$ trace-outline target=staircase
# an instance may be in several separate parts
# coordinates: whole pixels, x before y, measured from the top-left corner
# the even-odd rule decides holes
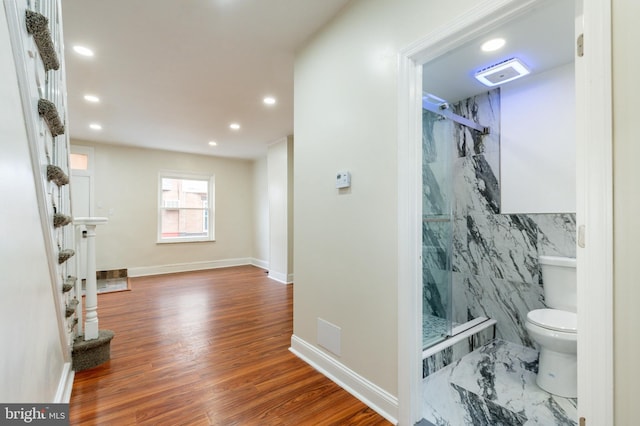
[[[79,265],[72,210],[70,184],[70,148],[67,128],[66,85],[63,50],[61,0],[5,0],[4,4],[16,68],[28,141],[40,219],[43,230],[60,337],[75,370],[93,367],[109,359],[109,346],[114,333],[110,331],[98,332],[97,295],[87,293],[87,311],[90,315],[92,335],[82,334],[82,291],[80,283],[76,278]],[[95,256],[87,273],[93,277],[95,291]]]

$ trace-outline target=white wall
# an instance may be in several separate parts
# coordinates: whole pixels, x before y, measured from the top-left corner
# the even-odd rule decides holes
[[[253,252],[252,256],[255,264],[268,269],[269,250],[269,209],[268,186],[267,163],[267,157],[265,156],[253,161],[253,196],[254,236]]]
[[[621,0],[613,0],[613,56],[614,194],[614,355],[615,375],[614,404],[616,425],[631,425],[637,423],[637,389],[640,382],[640,364],[637,357],[640,352],[640,284],[638,267],[640,232],[640,193],[638,186],[640,175],[638,164],[640,157],[640,147],[637,122],[640,115],[640,105],[637,98],[640,93],[640,82],[637,71],[640,67],[640,53],[637,48],[637,42],[640,38],[640,27],[637,19],[640,14],[640,3]]]
[[[0,7],[0,112],[0,144],[2,151],[0,158],[0,190],[3,207],[0,214],[0,269],[2,276],[0,283],[0,310],[2,317],[0,324],[0,401],[4,403],[17,402],[37,402],[46,403],[54,401],[65,363],[52,290],[52,278],[48,266],[44,235],[39,215],[34,179],[12,52],[10,44],[4,7]]]
[[[576,161],[575,138],[575,83],[573,62],[559,67],[506,84],[501,89],[500,170],[501,196],[501,213],[572,213],[576,211]]]
[[[397,51],[477,4],[472,0],[429,2],[418,0],[362,0],[353,2],[297,55],[295,67],[295,98],[294,131],[295,135],[294,244],[296,283],[294,297],[294,336],[393,396],[397,394],[397,286],[410,284],[397,282],[397,91]],[[319,317],[341,328],[341,356],[337,357],[317,346],[317,321]],[[341,192],[335,188],[335,173],[340,170],[351,170],[352,188]]]
[[[269,277],[281,282],[290,283],[293,279],[292,252],[293,248],[291,244],[292,237],[291,232],[292,213],[291,201],[292,170],[293,138],[286,137],[269,145],[267,154],[269,213]]]
[[[238,160],[156,150],[143,149],[73,140],[74,145],[94,147],[95,153],[94,172],[96,205],[94,211],[96,216],[105,216],[109,218],[109,223],[97,229],[96,248],[97,270],[128,268],[131,275],[203,268],[231,263],[238,259],[245,261],[253,256],[254,217],[253,212],[253,182],[252,161]],[[171,170],[215,175],[215,242],[157,244],[158,171]]]

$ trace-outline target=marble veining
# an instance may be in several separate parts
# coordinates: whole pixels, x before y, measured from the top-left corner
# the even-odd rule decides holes
[[[483,136],[478,132],[442,118],[430,112],[423,113],[423,278],[425,312],[443,318],[451,311],[451,320],[462,323],[481,315],[498,320],[496,335],[502,339],[527,346],[533,345],[524,327],[527,311],[545,307],[538,256],[545,255],[576,257],[575,214],[500,214],[500,176],[499,172],[500,124],[500,91],[496,89],[464,100],[452,105],[454,112],[491,128],[491,134]],[[453,271],[452,277],[446,276],[446,271]],[[449,282],[453,287],[450,294],[448,287]]]
[[[423,359],[423,378],[434,373],[444,367],[459,360],[464,356],[483,345],[495,339],[495,324],[477,332],[468,337],[448,346],[442,350],[430,356]],[[438,319],[434,322],[442,322],[442,319]],[[431,326],[427,325],[427,329]]]
[[[525,327],[527,312],[545,307],[543,300],[543,287],[537,283],[528,283],[478,276],[469,274],[453,273],[453,320],[462,323],[480,316],[491,318],[497,320],[496,337],[512,342],[533,347],[533,343],[528,334]]]
[[[576,237],[576,218],[575,214],[536,214],[528,216],[536,223],[538,230],[538,246],[541,254],[552,256],[576,257],[576,248],[577,244]]]
[[[553,425],[577,425],[577,400],[554,396],[540,389],[535,382],[538,352],[533,349],[500,340],[494,340],[429,376],[423,380],[423,415],[426,420],[438,426]]]
[[[423,281],[424,285],[423,294],[423,323],[425,327],[437,326],[430,323],[430,317],[439,318],[450,323],[452,306],[451,293],[452,284],[451,281],[451,272],[443,270],[423,268]]]
[[[423,314],[423,346],[430,346],[444,339],[451,331],[451,322],[444,318],[427,314]]]

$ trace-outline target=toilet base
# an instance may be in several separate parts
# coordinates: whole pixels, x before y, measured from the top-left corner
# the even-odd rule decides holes
[[[569,354],[557,352],[542,348],[540,352],[539,363],[539,369],[536,381],[539,387],[552,394],[568,398],[577,398],[577,358],[576,354]]]

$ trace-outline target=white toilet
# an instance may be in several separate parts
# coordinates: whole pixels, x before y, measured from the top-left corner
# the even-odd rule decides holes
[[[555,395],[572,398],[577,397],[577,322],[576,307],[577,299],[576,260],[572,258],[540,256],[539,261],[541,266],[545,301],[549,309],[539,309],[531,311],[527,314],[526,328],[530,336],[540,347],[539,368],[537,379],[538,386],[548,392]]]

